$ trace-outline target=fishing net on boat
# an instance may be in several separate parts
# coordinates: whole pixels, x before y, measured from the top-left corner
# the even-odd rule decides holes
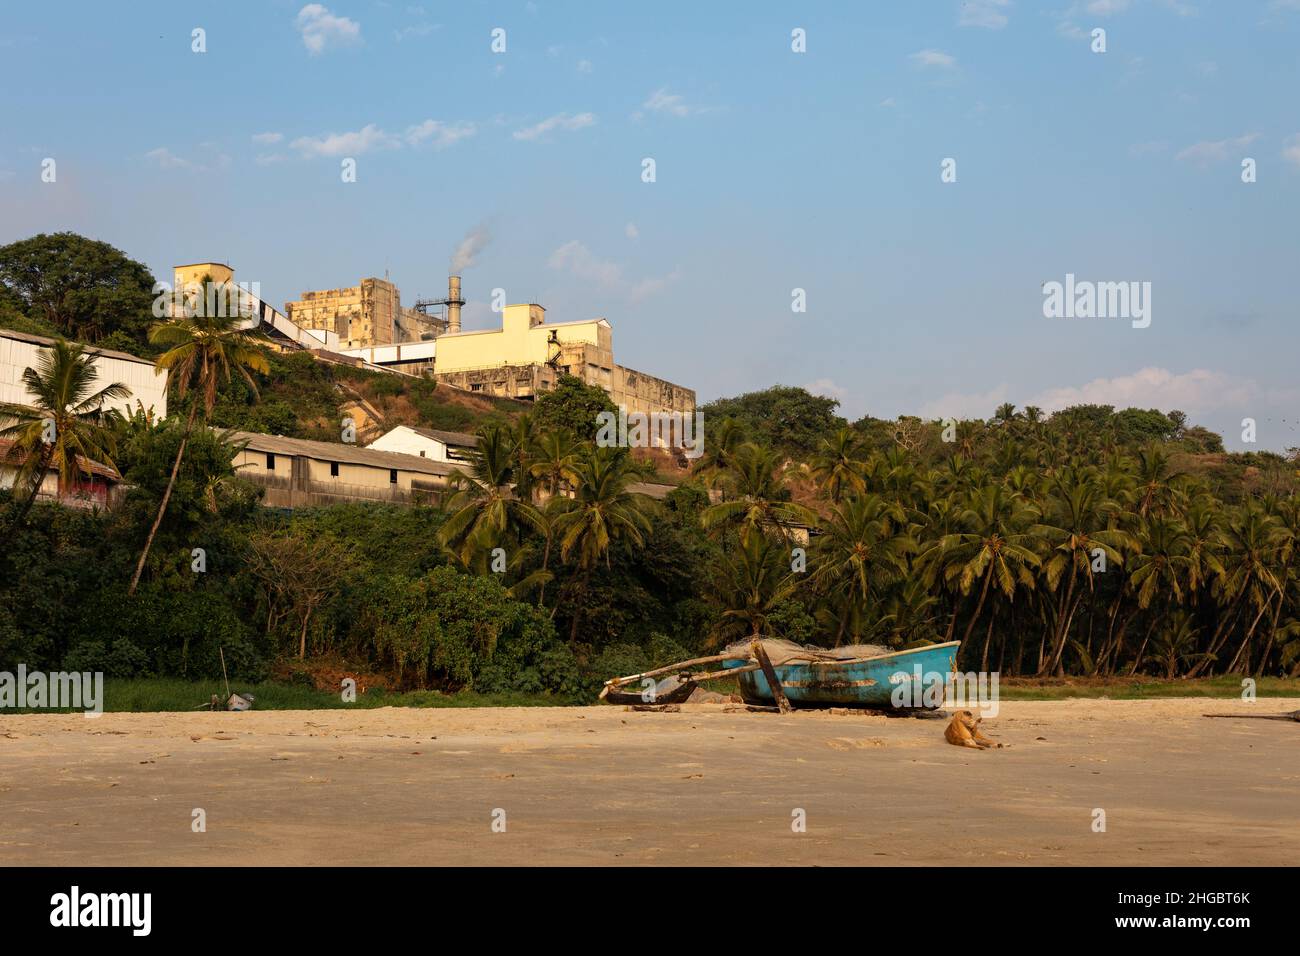
[[[795,642],[779,639],[762,639],[761,643],[771,662],[775,666],[794,662],[829,660],[852,660],[878,657],[890,653],[889,649],[880,645],[862,644],[846,645],[831,649],[799,645]],[[747,638],[728,645],[725,649],[725,653],[748,656],[751,640]]]

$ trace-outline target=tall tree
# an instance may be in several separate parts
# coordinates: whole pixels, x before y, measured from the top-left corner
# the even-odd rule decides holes
[[[585,595],[589,589],[591,574],[602,559],[607,563],[610,547],[619,541],[640,547],[652,528],[643,510],[645,501],[644,496],[628,491],[628,486],[638,478],[625,449],[591,446],[577,465],[574,497],[554,519],[554,528],[559,540],[561,557],[576,564],[579,572],[579,593]],[[570,645],[576,644],[580,615],[575,607],[571,620]]]
[[[127,398],[131,392],[123,383],[113,383],[98,389],[93,355],[86,353],[84,346],[59,340],[39,353],[36,368],[27,367],[21,375],[32,404],[0,404],[0,438],[12,442],[9,458],[19,463],[14,484],[15,494],[23,493],[23,503],[15,513],[15,520],[23,520],[51,467],[58,471],[58,495],[68,495],[78,474],[85,473],[93,461],[115,468],[112,456],[117,452],[113,424],[119,413],[104,406],[107,402]]]
[[[154,324],[149,331],[149,342],[167,349],[156,363],[156,372],[168,374],[168,389],[178,401],[189,405],[182,438],[168,483],[135,570],[127,593],[134,596],[153,542],[165,514],[188,441],[200,412],[206,422],[216,404],[218,384],[231,382],[232,373],[238,374],[256,395],[257,388],[251,372],[268,373],[270,366],[259,337],[243,329],[244,319],[223,309],[209,310],[199,305],[194,315]],[[211,277],[204,277],[204,287],[212,283]]]
[[[110,245],[69,232],[39,235],[0,247],[0,281],[20,299],[29,315],[38,316],[68,337],[94,342],[118,330],[139,340],[150,322],[154,280],[147,268]]]

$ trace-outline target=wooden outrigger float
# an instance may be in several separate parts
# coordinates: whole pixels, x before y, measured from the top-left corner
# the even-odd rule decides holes
[[[698,658],[607,681],[599,697],[609,703],[637,705],[678,704],[686,701],[697,686],[707,680],[736,677],[742,698],[748,704],[788,712],[794,707],[846,706],[897,711],[892,695],[899,684],[916,680],[919,673],[927,679],[954,672],[959,642],[953,641],[900,651],[860,654],[855,647],[830,651],[776,642],[785,652],[774,664],[761,640],[752,639],[747,647],[734,645],[722,654]],[[639,683],[638,692],[621,689]],[[696,670],[720,663],[721,669]]]
[[[751,669],[744,664],[751,659],[747,654],[724,653],[685,661],[629,676],[613,678],[605,682],[598,699],[615,704],[673,704],[685,702],[701,682],[735,676],[742,669]],[[724,662],[735,662],[736,666],[714,671],[695,672],[693,668]],[[620,689],[637,683],[641,690],[629,692]],[[751,668],[756,670],[759,666],[755,661]]]

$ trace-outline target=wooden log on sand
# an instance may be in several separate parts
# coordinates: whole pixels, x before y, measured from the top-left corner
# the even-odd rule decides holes
[[[1288,713],[1275,714],[1204,714],[1205,717],[1218,718],[1265,719],[1291,721],[1300,722],[1300,710]]]

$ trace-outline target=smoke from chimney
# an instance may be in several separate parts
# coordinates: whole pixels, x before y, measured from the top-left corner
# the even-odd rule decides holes
[[[491,233],[485,223],[475,228],[464,237],[457,248],[452,258],[450,271],[454,274],[459,275],[465,270],[474,266],[478,256],[491,240]]]

